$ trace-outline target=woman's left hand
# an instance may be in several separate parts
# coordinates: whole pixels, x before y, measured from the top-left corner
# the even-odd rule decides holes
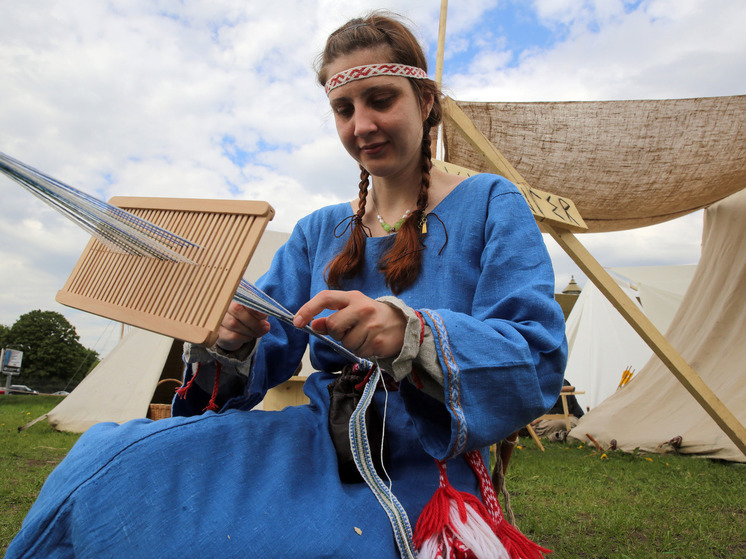
[[[403,313],[387,304],[372,299],[357,291],[344,291],[326,290],[319,293],[299,309],[293,321],[295,327],[302,328],[309,324],[317,332],[330,336],[356,355],[363,358],[375,357],[384,358],[396,356],[400,353],[403,344],[407,321]],[[326,317],[312,319],[325,309],[338,311]]]

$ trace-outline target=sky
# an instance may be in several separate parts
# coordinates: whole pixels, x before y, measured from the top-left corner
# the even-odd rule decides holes
[[[0,151],[102,200],[117,195],[266,200],[277,210],[269,229],[289,232],[297,220],[314,209],[355,197],[358,170],[339,142],[322,88],[315,82],[313,66],[327,35],[346,21],[375,9],[389,9],[407,18],[425,49],[434,76],[441,4],[438,0],[393,0],[383,3],[360,0],[275,0],[269,3],[240,0],[39,0],[0,0],[0,69]],[[450,2],[447,19],[443,79],[444,92],[459,101],[541,101],[687,98],[746,94],[746,2],[735,0],[464,0]],[[85,233],[13,182],[0,175],[0,324],[12,325],[20,315],[35,309],[59,311],[75,326],[84,345],[105,355],[119,338],[120,326],[111,322],[54,302],[89,238]],[[694,264],[699,260],[702,211],[661,225],[624,232],[584,235],[579,238],[604,267]],[[558,292],[574,277],[583,286],[586,277],[550,238],[544,237],[555,267]]]

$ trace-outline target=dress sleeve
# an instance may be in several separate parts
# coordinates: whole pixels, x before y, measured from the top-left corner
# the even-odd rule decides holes
[[[293,376],[300,363],[308,341],[308,334],[283,323],[273,317],[269,317],[270,331],[249,348],[249,344],[232,353],[227,353],[215,347],[207,348],[185,344],[184,359],[186,363],[183,388],[190,387],[175,397],[173,404],[173,414],[186,416],[199,414],[208,409],[230,407],[251,408],[261,402],[268,389],[278,385]],[[302,228],[297,226],[288,240],[276,253],[269,269],[255,284],[271,297],[293,312],[309,299],[310,285],[310,270],[307,246]]]
[[[567,356],[564,319],[561,309],[554,299],[554,277],[551,262],[539,230],[527,205],[517,190],[496,194],[489,201],[480,271],[470,314],[444,309],[419,309],[434,335],[436,348],[444,377],[444,405],[407,382],[401,382],[402,395],[426,451],[436,458],[443,459],[495,443],[521,428],[550,408],[559,395]]]

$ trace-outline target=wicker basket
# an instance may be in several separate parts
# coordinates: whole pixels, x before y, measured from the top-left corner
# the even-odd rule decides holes
[[[157,420],[171,417],[171,404],[150,404],[149,409],[148,418],[153,420]]]
[[[171,403],[162,403],[162,402],[170,400],[173,395],[173,391],[167,396],[162,393],[157,398],[155,394],[153,399],[160,403],[149,403],[148,419],[157,420],[171,417]],[[174,389],[181,385],[182,381],[178,379],[168,378],[160,380],[157,385],[157,388],[170,383],[174,384]]]

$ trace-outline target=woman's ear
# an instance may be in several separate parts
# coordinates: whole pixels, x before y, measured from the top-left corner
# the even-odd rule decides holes
[[[421,103],[422,111],[422,121],[424,122],[429,116],[434,104],[434,96],[432,92],[425,90],[423,97],[424,97]]]

